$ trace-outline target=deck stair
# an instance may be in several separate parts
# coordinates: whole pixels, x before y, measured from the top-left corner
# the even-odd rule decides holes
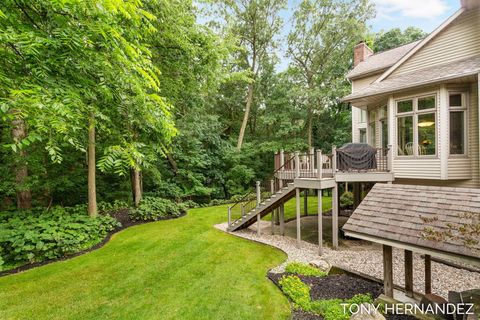
[[[268,197],[262,200],[249,211],[245,213],[245,208],[251,207],[248,200],[243,203],[237,204],[241,208],[243,205],[243,210],[241,209],[242,214],[235,220],[230,222],[228,231],[234,231],[245,228],[256,222],[257,217],[260,213],[260,218],[266,215],[279,206],[280,204],[285,202],[292,198],[295,194],[295,186],[293,182],[289,182],[286,186],[281,188],[277,191],[272,194]],[[231,207],[229,212],[232,212],[233,207]]]

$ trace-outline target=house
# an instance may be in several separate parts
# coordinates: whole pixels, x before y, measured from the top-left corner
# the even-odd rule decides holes
[[[353,183],[358,205],[360,201],[359,184],[381,182],[420,185],[480,188],[479,120],[480,22],[480,2],[476,0],[462,0],[460,9],[423,40],[380,53],[374,53],[363,41],[354,48],[354,68],[346,75],[352,84],[352,93],[342,99],[352,105],[352,141],[364,145],[348,145],[339,149],[334,148],[330,154],[324,154],[319,150],[311,150],[305,154],[287,154],[280,152],[275,159],[275,171],[264,183],[258,182],[252,194],[247,195],[229,208],[228,217],[229,230],[234,231],[250,226],[268,214],[276,215],[282,231],[283,221],[283,204],[291,198],[296,196],[297,240],[300,246],[300,193],[304,190],[317,190],[319,203],[318,211],[321,215],[321,190],[331,189],[333,198],[332,222],[333,247],[338,247],[338,185],[344,183]],[[322,250],[321,218],[319,219],[319,254]]]
[[[352,104],[352,142],[365,142],[375,147],[383,147],[392,146],[392,168],[395,178],[395,183],[480,188],[479,151],[479,94],[480,54],[480,17],[479,0],[461,1],[461,8],[436,29],[425,39],[383,52],[375,53],[363,42],[358,44],[354,50],[354,67],[347,76],[352,86],[352,93],[341,100]]]

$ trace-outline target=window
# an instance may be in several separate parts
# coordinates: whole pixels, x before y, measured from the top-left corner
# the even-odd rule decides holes
[[[397,101],[396,107],[397,115],[397,132],[398,156],[415,156],[436,155],[436,138],[437,134],[436,125],[436,95],[428,95],[430,96],[418,97],[406,100]]]
[[[359,142],[362,143],[366,143],[367,141],[366,130],[364,127],[363,129],[359,129]]]
[[[465,93],[451,93],[449,94],[450,132],[450,155],[462,155],[466,153],[466,110]]]
[[[400,117],[397,119],[398,141],[398,155],[413,155],[413,116],[407,116],[405,117]]]
[[[365,123],[367,120],[367,110],[360,109],[360,123]]]

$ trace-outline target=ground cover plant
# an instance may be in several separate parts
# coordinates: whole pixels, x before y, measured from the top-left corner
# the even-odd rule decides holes
[[[192,209],[184,217],[133,226],[113,235],[110,241],[102,248],[68,260],[53,263],[17,274],[0,277],[0,319],[156,319],[290,319],[291,312],[288,300],[272,282],[265,278],[266,271],[286,260],[285,254],[274,248],[235,237],[214,229],[213,224],[224,222],[226,206]]]
[[[88,216],[86,205],[79,205],[72,207],[65,207],[55,206],[49,209],[39,208],[17,211],[0,212],[0,271],[6,271],[22,266],[22,268],[34,266],[41,262],[65,257],[91,248],[105,240],[108,235],[125,227],[144,222],[175,218],[185,212],[188,204],[176,203],[167,199],[151,197],[145,197],[137,208],[130,208],[129,204],[123,201],[105,202],[99,202],[98,209],[100,214],[93,218]]]
[[[138,207],[132,209],[129,214],[132,220],[136,221],[140,220],[145,221],[154,221],[164,219],[170,217],[176,217],[180,216],[182,212],[186,211],[186,205],[182,204],[178,204],[168,199],[164,199],[155,197],[143,197]]]
[[[292,262],[288,264],[287,264],[285,268],[285,272],[288,273],[301,275],[308,276],[320,276],[322,277],[327,275],[327,273],[317,268],[307,264],[296,262]]]
[[[119,227],[118,221],[107,215],[100,215],[94,218],[89,217],[86,210],[77,207],[71,208],[54,207],[48,210],[39,209],[17,212],[6,212],[0,213],[0,255],[4,265],[0,265],[0,271],[12,268],[24,264],[44,261],[61,257],[86,249],[102,241],[108,233]]]
[[[310,312],[319,315],[326,320],[349,320],[352,313],[344,312],[343,304],[352,305],[350,304],[372,303],[374,298],[369,294],[358,294],[349,299],[336,299],[314,300],[311,299],[310,290],[311,290],[310,286],[306,284],[298,277],[294,275],[284,276],[279,280],[279,284],[282,290],[285,294],[293,303],[294,309],[299,309],[303,311]],[[348,310],[348,305],[346,309]]]

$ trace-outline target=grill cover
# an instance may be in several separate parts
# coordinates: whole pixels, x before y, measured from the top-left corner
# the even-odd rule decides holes
[[[343,146],[337,150],[337,169],[341,171],[356,170],[364,170],[377,169],[377,165],[376,156],[377,150],[368,144],[364,143],[348,143]]]

